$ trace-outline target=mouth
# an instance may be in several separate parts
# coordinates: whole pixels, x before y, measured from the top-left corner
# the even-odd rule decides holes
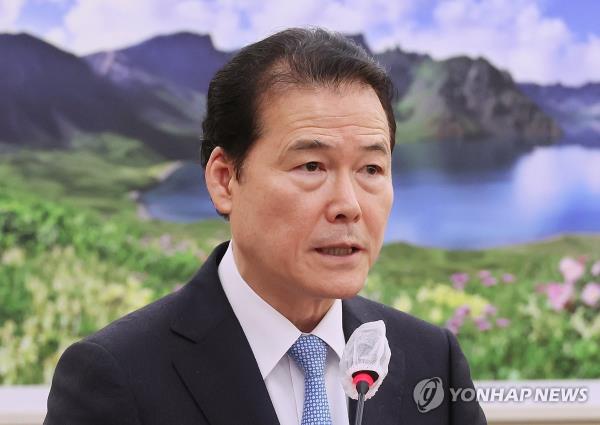
[[[334,246],[328,247],[316,248],[316,251],[321,254],[326,255],[332,256],[345,257],[350,256],[357,253],[362,250],[360,247],[354,246]]]

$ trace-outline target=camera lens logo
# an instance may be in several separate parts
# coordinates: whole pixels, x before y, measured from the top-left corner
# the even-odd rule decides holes
[[[441,378],[437,377],[432,377],[420,381],[415,387],[413,393],[413,397],[419,411],[419,412],[424,413],[428,412],[438,407],[443,402],[444,392]]]

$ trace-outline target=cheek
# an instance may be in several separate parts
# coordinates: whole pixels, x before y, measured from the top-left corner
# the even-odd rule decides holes
[[[384,214],[387,222],[387,218],[388,219],[392,209],[394,198],[394,192],[392,184],[390,182],[390,184],[387,191],[386,190],[385,202],[382,204],[384,209],[383,214]]]
[[[393,202],[393,188],[390,186],[386,191],[378,194],[370,198],[365,204],[364,211],[365,223],[372,237],[380,244],[382,244],[386,226],[389,218]]]
[[[364,207],[368,209],[373,216],[380,217],[388,217],[391,210],[392,205],[393,201],[393,188],[391,184],[386,184],[381,190],[373,193],[369,193],[365,200]]]
[[[250,217],[256,227],[262,229],[271,238],[280,238],[283,231],[289,234],[306,234],[306,226],[311,225],[310,212],[317,212],[316,197],[307,193],[283,178],[277,178],[273,177],[243,189],[242,195],[243,200],[240,206],[241,211],[246,211],[246,215]]]

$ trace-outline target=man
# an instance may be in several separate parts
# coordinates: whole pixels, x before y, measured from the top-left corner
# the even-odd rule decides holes
[[[375,396],[366,403],[362,424],[485,424],[485,418],[477,402],[449,401],[450,387],[472,388],[468,365],[452,333],[356,295],[363,286],[369,270],[379,255],[393,199],[391,156],[396,134],[392,106],[393,90],[388,76],[363,49],[341,36],[322,30],[288,29],[244,48],[215,76],[208,91],[202,155],[207,187],[217,211],[231,222],[232,240],[217,246],[195,277],[183,289],[123,318],[67,349],[58,364],[48,402],[47,424],[283,424],[354,424],[357,403],[344,395],[338,376],[338,363],[350,334],[364,322],[384,320],[391,351],[389,372]],[[438,379],[446,395],[439,406],[428,410],[413,399],[414,386],[428,378]]]

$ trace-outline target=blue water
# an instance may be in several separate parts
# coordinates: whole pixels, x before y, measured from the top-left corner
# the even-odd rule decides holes
[[[457,249],[477,249],[533,241],[565,233],[600,233],[600,148],[569,144],[531,148],[512,143],[471,142],[467,143],[428,143],[406,146],[397,146],[394,152],[394,188],[395,199],[385,237],[386,242],[401,241],[423,246]],[[159,186],[143,194],[141,199],[151,216],[163,220],[185,222],[217,217],[204,185],[202,168],[197,164],[187,163]]]

